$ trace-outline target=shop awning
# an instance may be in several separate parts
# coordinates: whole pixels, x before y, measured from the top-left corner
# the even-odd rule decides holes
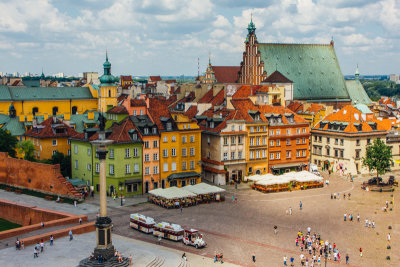
[[[181,173],[176,173],[172,174],[167,177],[168,181],[170,181],[176,179],[183,179],[193,177],[200,177],[201,175],[199,173],[195,172],[183,172]]]
[[[287,164],[283,164],[271,166],[272,169],[280,169],[285,168],[296,167],[307,166],[307,164],[303,163],[289,163]]]
[[[142,183],[142,179],[140,178],[135,178],[133,179],[126,179],[124,183],[127,184]]]

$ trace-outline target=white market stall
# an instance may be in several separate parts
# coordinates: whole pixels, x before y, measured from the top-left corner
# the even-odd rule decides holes
[[[219,201],[224,200],[224,197],[220,194],[226,191],[225,190],[216,186],[207,184],[205,183],[200,183],[198,184],[185,186],[184,189],[196,194],[197,198],[196,199],[198,203],[215,201]]]

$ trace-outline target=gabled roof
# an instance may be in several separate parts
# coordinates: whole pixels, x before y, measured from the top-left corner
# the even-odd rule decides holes
[[[77,133],[73,128],[69,126],[65,123],[58,119],[56,118],[54,121],[53,117],[50,117],[38,125],[31,127],[33,128],[29,130],[24,134],[27,136],[31,136],[39,138],[46,138],[67,137],[71,137],[76,135]],[[57,131],[61,129],[61,131]]]
[[[161,121],[162,116],[163,118],[172,119],[168,108],[168,103],[165,99],[157,98],[150,98],[149,101],[149,108],[148,110],[151,118],[157,126],[160,131],[165,130],[163,123]]]
[[[256,88],[255,90],[255,94],[260,93],[268,93],[271,89],[277,87],[274,85],[263,85],[261,86]]]
[[[198,111],[197,110],[197,106],[195,105],[193,105],[183,114],[189,118],[194,118],[196,115]]]
[[[232,97],[232,99],[244,99],[254,95],[256,89],[260,88],[262,86],[260,86],[242,85],[235,93]]]
[[[148,78],[152,81],[161,81],[162,80],[160,76],[151,76]]]
[[[263,82],[268,83],[294,83],[290,80],[277,70],[276,70],[266,78]]]
[[[225,89],[223,89],[219,91],[216,96],[212,98],[211,101],[212,106],[219,106],[223,104],[225,100]]]
[[[324,106],[320,104],[312,103],[311,106],[306,109],[305,112],[308,112],[310,114],[315,114],[324,109],[326,108]]]
[[[293,101],[287,106],[287,108],[296,113],[304,111],[303,110],[304,105],[301,102]]]
[[[116,106],[114,107],[106,112],[106,113],[111,114],[129,114],[129,113],[125,107],[126,106]]]
[[[143,99],[139,99],[136,98],[132,99],[130,101],[130,106],[133,107],[145,107],[147,106],[146,103]]]
[[[120,78],[121,82],[122,81],[132,82],[133,81],[132,76],[125,76],[121,75]]]
[[[238,81],[239,77],[240,66],[212,66],[216,80],[219,83],[235,83]]]
[[[127,117],[119,123],[115,123],[108,129],[112,131],[112,133],[106,138],[109,140],[113,140],[115,145],[115,143],[136,143],[141,141],[138,135],[137,140],[132,139],[132,132],[134,131],[138,132],[134,124],[130,119],[131,118]]]
[[[334,99],[351,100],[347,90],[343,75],[341,71],[333,45],[296,44],[286,44],[258,43],[258,49],[261,54],[261,58],[265,63],[265,70],[269,73],[273,73],[277,67],[282,74],[294,83],[294,87],[293,98],[299,100],[327,100]]]
[[[364,104],[368,105],[372,103],[372,102],[368,96],[363,86],[359,80],[357,79],[355,80],[346,80],[346,84],[348,92],[353,103],[357,103]]]
[[[203,97],[198,100],[198,103],[209,103],[212,99],[214,97],[213,94],[214,88],[211,88],[211,89],[207,91],[207,92]]]

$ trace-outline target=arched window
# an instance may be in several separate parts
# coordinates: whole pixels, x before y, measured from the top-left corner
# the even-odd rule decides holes
[[[111,90],[108,90],[108,96],[111,97]]]
[[[77,114],[77,108],[78,110],[77,106],[73,106],[72,109],[72,113],[73,115]]]
[[[53,115],[56,115],[58,111],[58,107],[53,107],[52,110]]]
[[[38,107],[34,107],[33,109],[32,107],[32,114],[35,116],[36,113],[38,113]]]

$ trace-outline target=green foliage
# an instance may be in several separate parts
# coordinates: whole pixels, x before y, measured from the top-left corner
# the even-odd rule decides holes
[[[368,167],[370,171],[376,170],[377,174],[377,178],[381,174],[383,174],[389,170],[391,165],[392,159],[392,151],[390,147],[385,144],[381,139],[375,139],[373,145],[368,145],[366,151],[366,156],[362,159],[363,165]]]
[[[27,140],[20,142],[17,145],[17,147],[19,151],[20,154],[24,153],[24,159],[27,160],[31,161],[35,161],[34,156],[35,147],[34,146],[31,141]]]
[[[49,164],[60,164],[60,166],[61,172],[64,177],[71,177],[71,157],[69,156],[65,156],[63,153],[57,152],[51,157],[53,158],[49,161],[52,162]]]
[[[363,85],[363,86],[371,100],[375,101],[380,100],[381,96],[394,97],[400,97],[400,85],[390,81],[372,80],[363,80],[361,81]]]
[[[6,131],[2,129],[0,129],[0,151],[3,152],[7,152],[11,157],[15,157],[16,155],[16,151],[15,151],[18,140],[17,138],[11,135],[9,131]]]
[[[22,226],[14,223],[1,218],[0,219],[0,232],[3,231],[12,229],[17,228]]]

